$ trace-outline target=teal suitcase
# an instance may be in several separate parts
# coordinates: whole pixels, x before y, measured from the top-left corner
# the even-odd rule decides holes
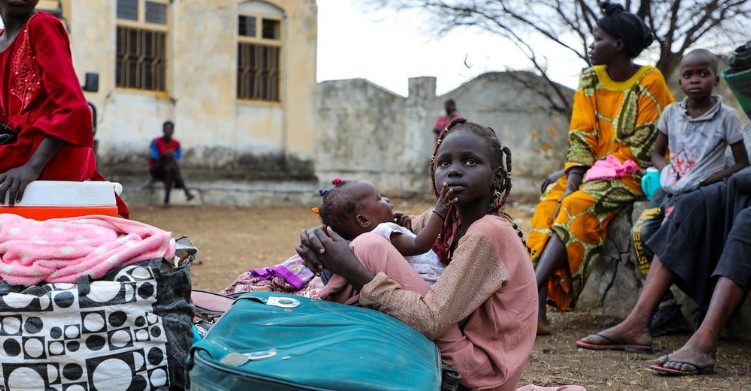
[[[440,390],[441,372],[440,356],[435,344],[404,323],[378,311],[272,292],[253,292],[241,296],[211,329],[204,339],[193,345],[187,363],[187,375],[188,389],[194,391],[215,390]]]

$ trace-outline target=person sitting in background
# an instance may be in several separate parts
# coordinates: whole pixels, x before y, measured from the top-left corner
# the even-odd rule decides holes
[[[436,141],[437,141],[440,134],[451,122],[453,120],[460,117],[460,115],[457,111],[455,99],[447,99],[444,104],[445,115],[442,115],[437,118],[433,128],[434,133]]]
[[[179,141],[173,138],[174,128],[174,123],[166,120],[163,124],[163,136],[153,139],[150,146],[149,173],[155,179],[164,182],[165,188],[164,205],[165,207],[169,205],[171,189],[174,187],[178,189],[183,189],[187,200],[190,201],[195,197],[187,187],[182,177],[178,163],[181,158],[181,147]]]
[[[105,179],[97,172],[93,144],[92,115],[81,88],[73,67],[67,32],[60,21],[50,14],[34,11],[39,0],[30,0],[23,2],[0,1],[0,12],[4,25],[0,32],[0,92],[0,152],[0,203],[4,203],[7,197],[10,206],[21,200],[28,184],[36,180],[79,181]],[[116,194],[119,215],[128,218],[128,208]]]
[[[631,230],[640,270],[643,275],[647,275],[653,254],[645,244],[670,214],[676,202],[684,194],[724,179],[749,165],[749,161],[744,144],[740,121],[734,109],[722,103],[721,96],[712,95],[713,88],[719,84],[718,57],[707,49],[696,49],[685,55],[681,63],[679,85],[686,97],[683,101],[669,105],[662,114],[657,127],[659,131],[651,163],[661,172],[660,181],[661,188],[657,190],[648,207],[641,215]],[[672,295],[670,292],[660,305],[659,315],[653,319],[651,329],[653,337],[672,332],[686,330],[688,325]],[[734,166],[726,167],[725,151],[730,145],[735,161]],[[669,150],[670,162],[664,157]]]
[[[574,99],[569,135],[569,146],[564,170],[551,174],[543,184],[541,200],[534,212],[529,242],[536,273],[539,292],[539,310],[538,335],[551,334],[551,328],[545,313],[548,297],[559,310],[566,311],[583,288],[588,271],[596,260],[605,241],[609,224],[617,213],[644,196],[641,187],[641,171],[649,166],[654,141],[658,133],[656,126],[662,111],[673,99],[660,71],[652,66],[639,66],[632,61],[653,42],[653,36],[649,28],[639,16],[626,11],[621,5],[602,2],[603,15],[593,28],[594,41],[590,47],[590,56],[593,67],[583,71]],[[612,173],[592,178],[592,171],[601,166]]]

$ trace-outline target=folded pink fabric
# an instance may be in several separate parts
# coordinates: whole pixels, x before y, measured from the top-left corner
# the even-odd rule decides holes
[[[82,276],[87,275],[94,279],[100,278],[111,269],[145,260],[159,258],[172,259],[175,253],[175,242],[170,233],[140,222],[107,216],[93,216],[36,221],[11,214],[0,214],[0,278],[12,285],[21,285],[28,286],[43,282],[60,283],[72,283]]]
[[[638,166],[634,161],[630,159],[623,163],[621,163],[616,157],[609,155],[603,160],[597,160],[591,168],[589,168],[585,175],[584,182],[588,182],[594,180],[603,180],[616,179],[635,172],[640,168]]]

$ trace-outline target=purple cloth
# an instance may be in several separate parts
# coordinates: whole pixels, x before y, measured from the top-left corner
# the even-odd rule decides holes
[[[301,258],[297,255],[292,257],[280,264],[272,266],[259,268],[251,270],[251,276],[264,280],[270,280],[276,277],[281,277],[296,289],[301,289],[313,278],[313,274],[304,264]]]

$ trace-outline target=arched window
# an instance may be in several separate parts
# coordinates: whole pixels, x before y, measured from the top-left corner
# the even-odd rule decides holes
[[[268,3],[260,1],[248,1],[240,3],[238,7],[237,92],[237,99],[280,102],[281,65],[283,40],[283,18],[284,14],[282,10]]]
[[[117,0],[116,5],[117,10],[116,69],[116,86],[122,88],[129,88],[156,91],[166,91],[166,66],[168,23],[168,0]]]

